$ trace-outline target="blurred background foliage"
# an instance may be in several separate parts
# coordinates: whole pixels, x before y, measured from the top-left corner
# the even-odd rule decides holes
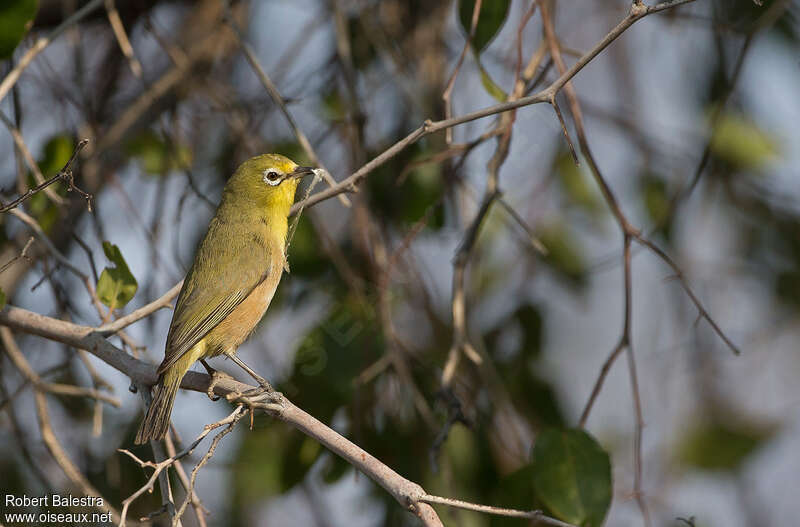
[[[624,358],[616,366],[584,429],[575,428],[596,377],[619,335],[622,317],[620,235],[585,161],[576,165],[550,108],[519,109],[500,183],[506,205],[495,204],[483,224],[468,270],[468,336],[483,361],[462,360],[452,385],[442,386],[442,373],[453,339],[450,305],[453,255],[479,203],[495,139],[479,138],[498,123],[493,117],[458,127],[449,145],[443,133],[427,136],[372,172],[346,208],[335,198],[304,212],[289,249],[290,268],[262,325],[241,353],[298,405],[432,493],[506,507],[537,509],[580,526],[643,524],[634,496],[634,417]],[[746,353],[735,359],[706,326],[661,265],[634,252],[634,334],[645,419],[643,491],[653,525],[679,525],[683,516],[699,526],[789,525],[800,513],[780,466],[796,476],[800,463],[796,407],[800,296],[800,138],[798,3],[778,0],[701,0],[639,22],[575,78],[595,152],[627,215],[679,262],[711,313]],[[474,1],[423,0],[248,2],[133,0],[115,4],[135,55],[123,54],[104,7],[91,12],[35,59],[0,108],[22,133],[45,179],[59,172],[81,137],[92,139],[76,171],[76,185],[95,196],[93,212],[62,184],[51,187],[64,203],[38,192],[22,206],[63,254],[88,277],[112,318],[154,300],[183,276],[228,175],[248,156],[274,150],[305,164],[310,161],[241,53],[225,16],[239,25],[321,159],[341,180],[428,119],[444,118],[443,92],[470,31]],[[312,440],[268,417],[258,417],[252,431],[242,423],[199,476],[198,489],[215,525],[414,525],[416,521],[383,492]],[[147,473],[115,450],[130,447],[140,415],[139,397],[127,396],[127,378],[92,360],[125,404],[119,411],[73,397],[47,396],[59,439],[90,482],[115,506],[145,482]],[[531,1],[485,0],[453,93],[454,116],[506,99],[518,69],[543,41],[538,10],[520,30]],[[5,494],[75,491],[46,452],[37,429],[30,391],[9,361],[2,358],[0,469]],[[1,292],[13,304],[87,325],[101,324],[80,279],[37,242],[26,257],[0,273]],[[12,70],[26,51],[87,1],[5,0],[0,8],[0,78]],[[592,47],[629,9],[626,1],[554,2],[559,37],[568,61]],[[72,349],[19,335],[19,343],[36,370],[48,381],[89,386],[98,381]],[[133,327],[121,347],[154,363],[160,360],[170,313],[160,312]],[[180,394],[174,418],[184,444],[225,410],[196,394]],[[37,183],[8,134],[1,133],[3,202]],[[32,234],[19,221],[2,216],[0,265],[13,259]],[[445,524],[468,526],[524,525],[525,521],[441,508]],[[530,94],[557,77],[546,58],[525,90]],[[132,516],[145,516],[160,505],[157,492],[134,503]],[[546,248],[546,255],[533,250],[532,235]],[[198,524],[190,510],[183,525]]]

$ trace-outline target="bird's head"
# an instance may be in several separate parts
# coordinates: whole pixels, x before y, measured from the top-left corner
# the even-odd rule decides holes
[[[288,212],[294,201],[296,189],[301,178],[314,173],[314,169],[309,167],[301,167],[286,157],[278,154],[264,154],[252,158],[242,163],[227,183],[225,189],[225,199],[231,199],[238,203],[252,202],[260,207]]]

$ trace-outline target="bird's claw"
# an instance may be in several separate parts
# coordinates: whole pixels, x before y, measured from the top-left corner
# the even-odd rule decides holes
[[[210,369],[209,374],[211,377],[211,381],[207,389],[206,394],[210,400],[215,401],[219,400],[220,396],[215,394],[214,391],[215,386],[223,379],[232,379],[234,378],[224,372],[214,369]]]
[[[263,381],[263,383],[259,381],[259,387],[255,388],[246,391],[241,394],[245,397],[250,398],[266,396],[267,399],[273,399],[270,394],[276,394],[280,395],[267,381]]]

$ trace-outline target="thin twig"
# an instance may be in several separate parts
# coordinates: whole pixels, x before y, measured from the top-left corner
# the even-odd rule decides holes
[[[11,361],[20,372],[33,386],[37,390],[52,393],[58,395],[84,397],[98,400],[118,408],[122,405],[119,400],[94,389],[59,383],[50,383],[45,381],[35,372],[14,341],[11,331],[3,326],[0,330],[0,336],[4,345],[6,353]]]
[[[237,41],[249,63],[273,101],[278,107],[289,125],[298,142],[308,156],[312,164],[323,168],[323,178],[331,188],[335,187],[336,182],[321,162],[307,137],[298,126],[294,118],[285,103],[277,88],[261,65],[253,49],[244,39],[239,28],[230,17],[226,17],[226,21],[233,31]],[[349,199],[341,193],[338,198],[343,205],[349,207],[351,204]]]
[[[64,21],[46,37],[41,37],[37,39],[33,46],[27,50],[19,60],[17,64],[6,76],[0,83],[0,102],[4,98],[18,80],[22,72],[28,67],[35,57],[45,49],[49,44],[60,36],[63,32],[77,23],[93,11],[102,5],[103,0],[91,0]]]
[[[112,322],[104,324],[95,329],[101,336],[108,336],[115,333],[163,308],[171,307],[171,302],[179,293],[183,284],[182,279],[159,298],[135,310],[129,314],[118,318]]]
[[[64,203],[64,199],[49,187],[56,180],[61,178],[57,176],[50,180],[46,181],[42,172],[25,142],[20,130],[0,111],[0,119],[8,129],[15,144],[15,151],[19,153],[31,172],[37,185],[35,189],[24,192],[21,197],[8,205],[0,207],[0,212],[4,212],[36,193],[40,191],[44,191],[48,198],[55,203],[60,205]],[[22,176],[18,182],[18,186],[22,188],[27,188],[27,181],[22,170]]]
[[[446,505],[452,507],[484,513],[493,515],[534,520],[535,523],[557,527],[576,527],[575,525],[546,516],[542,511],[538,510],[528,511],[483,505],[451,498],[442,497],[433,495],[425,495],[419,499],[425,503]]]
[[[222,438],[231,432],[238,422],[246,413],[241,411],[241,407],[237,407],[237,413],[233,420],[220,432],[213,438],[210,446],[206,453],[192,470],[189,487],[187,489],[187,495],[173,518],[172,523],[172,527],[178,527],[180,524],[180,519],[184,513],[188,505],[194,497],[194,493],[196,478],[199,471],[208,461],[214,454],[218,445]]]
[[[142,460],[128,450],[120,449],[118,451],[125,454],[142,467],[154,468],[154,471],[142,487],[137,490],[122,502],[123,507],[120,514],[119,527],[125,527],[128,509],[133,502],[143,494],[153,489],[154,485],[160,474],[171,466],[177,461],[191,454],[198,445],[209,433],[215,429],[238,421],[244,413],[244,408],[240,405],[235,408],[233,412],[221,420],[205,426],[203,430],[191,444],[184,450],[157,463]]]
[[[87,496],[101,497],[100,504],[92,504],[102,512],[111,512],[115,522],[119,518],[119,514],[101,495],[84,476],[71,460],[59,442],[52,429],[43,382],[34,371],[15,342],[12,332],[8,327],[1,327],[0,334],[4,349],[22,374],[33,384],[35,403],[39,427],[43,442],[53,458],[74,486]]]
[[[482,5],[482,0],[475,0],[471,17],[470,28],[462,50],[450,76],[442,95],[445,111],[445,118],[448,119],[452,117],[452,107],[451,96],[455,83],[463,62],[474,38]],[[446,129],[445,141],[448,146],[452,144],[452,128]]]
[[[88,143],[88,139],[82,139],[76,146],[70,158],[61,170],[54,176],[48,180],[44,180],[38,167],[24,143],[17,143],[23,153],[28,152],[25,156],[30,168],[36,173],[38,173],[43,182],[33,188],[29,189],[23,194],[8,204],[0,206],[0,213],[5,213],[15,208],[35,194],[46,189],[56,181],[66,181],[68,191],[75,190],[87,200],[87,206],[91,212],[91,195],[84,192],[74,185],[72,169],[72,165],[80,152]],[[0,119],[9,124],[6,117],[0,111]],[[55,193],[55,195],[58,199],[57,203],[62,203],[63,199]],[[16,141],[17,135],[12,131]]]
[[[416,129],[374,158],[335,186],[313,194],[307,201],[306,206],[310,206],[345,192],[356,192],[359,184],[373,171],[425,136],[443,130],[482,118],[538,103],[549,103],[568,81],[580,71],[609,45],[637,21],[651,14],[680,5],[692,2],[695,0],[672,0],[652,6],[633,5],[628,15],[624,18],[601,40],[586,53],[570,68],[546,88],[532,95],[513,101],[501,103],[457,117],[437,121],[427,120]],[[295,204],[292,209],[293,214],[299,209],[299,204]]]
[[[207,527],[206,516],[209,512],[203,505],[196,492],[191,494],[191,501],[199,527]],[[181,460],[177,460],[173,465],[177,476],[187,494],[191,484],[188,476],[184,468]],[[175,442],[173,440],[174,429],[172,426],[164,441],[168,456],[176,456]]]
[[[27,253],[35,238],[30,237],[24,246],[20,254],[14,257],[0,267],[0,274],[1,274],[17,261],[21,259],[28,259]]]
[[[105,0],[105,6],[110,25],[121,50],[127,60],[132,73],[138,79],[142,79],[142,66],[140,62],[136,57],[115,4],[115,0]]]

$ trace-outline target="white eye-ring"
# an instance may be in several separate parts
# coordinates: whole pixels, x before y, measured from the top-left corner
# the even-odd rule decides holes
[[[262,172],[263,175],[262,180],[271,186],[275,186],[281,183],[282,179],[282,175],[281,172],[274,168],[268,168]]]

